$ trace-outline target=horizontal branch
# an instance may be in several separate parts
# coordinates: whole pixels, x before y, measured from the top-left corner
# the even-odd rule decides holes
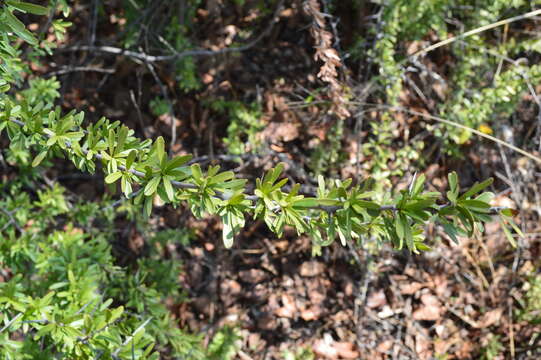
[[[320,210],[329,213],[333,213],[339,210],[343,209],[343,205],[335,205],[331,206],[323,205],[318,205],[314,206],[308,206],[307,209]],[[199,189],[197,185],[180,181],[172,180],[170,184],[179,189],[190,189],[194,190]],[[118,168],[123,171],[126,171],[138,177],[142,178],[146,177],[145,173],[132,168],[128,169],[119,163]],[[378,211],[399,211],[400,209],[395,205],[381,205]],[[507,207],[491,207],[487,210],[489,215],[497,215],[502,210],[508,209]],[[246,194],[244,199],[252,201],[257,201],[260,197],[256,195],[250,195]],[[222,200],[228,200],[229,196],[219,191],[216,191],[216,195]],[[11,119],[11,121],[21,126],[25,126],[25,123],[16,119]],[[93,154],[94,157],[99,160],[103,160],[105,158],[100,154]],[[446,203],[439,206],[439,210],[452,205],[451,203]],[[70,143],[66,142],[66,147],[72,148]],[[86,156],[89,152],[83,149],[82,151]],[[311,197],[315,198],[317,194],[310,194]],[[48,136],[50,135],[44,134]]]

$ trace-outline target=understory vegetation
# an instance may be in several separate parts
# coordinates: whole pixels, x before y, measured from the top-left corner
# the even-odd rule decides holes
[[[522,0],[395,0],[366,2],[355,0],[195,0],[35,1],[6,0],[0,4],[0,349],[0,359],[337,359],[530,359],[540,357],[541,295],[539,218],[541,207],[538,188],[541,162],[541,51],[539,2]]]

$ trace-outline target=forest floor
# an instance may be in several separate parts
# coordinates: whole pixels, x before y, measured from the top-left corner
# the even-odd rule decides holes
[[[343,247],[337,243],[324,249],[321,256],[313,257],[310,239],[289,230],[279,240],[258,221],[250,221],[231,251],[221,245],[221,225],[217,218],[194,219],[185,208],[161,208],[152,224],[157,229],[186,227],[195,231],[192,243],[169,250],[182,262],[184,271],[178,283],[188,295],[186,303],[171,299],[170,308],[181,326],[208,336],[222,324],[239,324],[243,341],[239,359],[282,359],[284,351],[309,348],[321,359],[532,359],[541,357],[538,335],[541,328],[522,317],[529,301],[532,277],[539,265],[540,248],[538,205],[534,199],[539,178],[525,160],[487,141],[475,140],[461,147],[462,159],[453,160],[433,151],[425,162],[431,166],[410,170],[423,172],[434,189],[445,189],[447,172],[457,170],[465,184],[500,173],[494,187],[497,205],[523,208],[518,221],[527,236],[513,249],[497,222],[486,225],[485,233],[453,243],[437,227],[426,230],[433,250],[417,255],[367,243]],[[316,106],[297,106],[309,95],[317,94],[319,64],[313,60],[313,40],[304,28],[309,24],[296,1],[280,10],[277,23],[270,23],[271,15],[257,21],[244,12],[241,19],[235,6],[210,7],[196,14],[199,45],[214,49],[225,49],[243,28],[253,25],[253,37],[270,26],[263,40],[240,52],[194,58],[202,86],[190,92],[180,91],[170,62],[148,62],[126,55],[95,51],[56,51],[48,65],[40,65],[34,70],[61,78],[62,106],[84,110],[91,120],[103,115],[128,125],[142,138],[162,135],[171,141],[174,126],[177,140],[170,150],[174,153],[193,153],[203,161],[218,163],[252,180],[275,163],[286,161],[290,178],[311,185],[310,154],[316,146],[328,146],[328,133],[335,119]],[[230,120],[227,115],[208,108],[211,99],[259,103],[264,129],[258,133],[263,149],[256,154],[247,152],[240,162],[218,155],[227,153],[223,142]],[[62,48],[83,44],[100,45],[117,44],[117,29],[122,19],[121,2],[111,1],[100,9],[99,19],[93,22],[93,1],[81,2],[70,19],[74,24]],[[357,150],[369,133],[366,122],[379,120],[378,114],[368,114],[363,125],[347,119],[345,132],[339,141],[343,160],[334,170],[335,177],[365,176]],[[98,180],[68,175],[77,171],[66,167],[51,170],[48,176],[93,201],[106,191]],[[135,261],[143,240],[136,229],[118,239],[119,262]],[[147,103],[166,94],[175,114],[154,115]],[[366,78],[351,72],[347,80],[356,95],[371,87]],[[411,89],[404,90],[403,105],[430,112]],[[405,134],[408,127],[420,119],[402,113],[398,133]],[[403,186],[411,177],[392,177],[393,186]],[[534,123],[536,114],[526,107],[522,115]]]

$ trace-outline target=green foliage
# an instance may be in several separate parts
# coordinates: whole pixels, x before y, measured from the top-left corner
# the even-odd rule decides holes
[[[501,33],[499,29],[458,40],[443,48],[436,50],[444,54],[428,54],[418,59],[412,58],[412,49],[435,38],[443,40],[463,32],[532,10],[530,2],[522,0],[511,1],[497,0],[418,0],[412,1],[394,0],[381,2],[382,10],[378,26],[369,27],[366,34],[358,35],[358,41],[352,45],[351,53],[362,61],[368,52],[379,70],[378,82],[388,105],[399,105],[402,98],[411,98],[405,90],[407,79],[415,79],[407,73],[416,72],[426,79],[418,82],[420,89],[414,89],[409,80],[409,92],[421,92],[429,98],[434,98],[430,84],[437,82],[443,88],[437,108],[441,116],[474,129],[479,129],[490,133],[498,131],[502,122],[507,120],[516,110],[522,97],[529,85],[538,83],[541,77],[538,65],[519,62],[525,51],[537,51],[536,40],[524,39],[520,35],[505,37],[505,43],[493,35]],[[397,131],[397,120],[393,113],[383,113],[380,122],[371,122],[370,135],[362,148],[370,157],[365,165],[373,175],[385,181],[391,176],[399,176],[413,164],[423,166],[421,152],[425,147],[422,140],[413,139],[408,143],[401,143],[402,136]],[[460,146],[471,139],[471,132],[446,125],[427,126],[441,144],[442,151],[455,156],[461,156]],[[442,66],[436,62],[443,57],[452,61],[452,66]],[[363,44],[370,43],[370,37],[375,41],[375,50],[363,48]],[[438,72],[433,71],[432,65],[437,65]]]
[[[0,267],[9,271],[0,286],[0,320],[4,329],[0,336],[2,359],[37,358],[48,359],[58,357],[77,359],[93,359],[97,357],[123,359],[158,359],[160,350],[173,349],[172,356],[190,356],[195,359],[207,358],[198,336],[186,334],[176,327],[164,303],[165,297],[175,295],[179,270],[178,262],[164,259],[156,246],[152,246],[148,256],[140,259],[135,269],[115,266],[109,243],[114,235],[113,217],[103,213],[104,204],[92,204],[72,203],[66,198],[64,189],[57,186],[39,191],[34,201],[24,188],[30,184],[39,185],[22,176],[19,180],[2,185],[1,191],[4,195],[0,202],[3,211],[0,215]],[[154,245],[161,242],[159,235],[150,243]],[[98,219],[101,227],[89,226]],[[64,224],[62,229],[56,228],[60,223]]]
[[[246,214],[261,219],[280,237],[286,225],[295,228],[298,234],[306,233],[311,235],[316,249],[331,244],[338,237],[344,245],[352,239],[361,239],[368,234],[380,242],[390,241],[398,250],[405,247],[414,252],[429,248],[424,244],[423,227],[430,222],[441,223],[450,237],[457,241],[457,235],[472,235],[475,229],[483,229],[482,222],[490,221],[490,215],[496,212],[489,206],[492,193],[480,193],[489,183],[484,183],[460,195],[455,173],[450,175],[451,189],[445,198],[441,194],[424,191],[424,175],[412,180],[410,188],[394,195],[394,199],[374,186],[374,180],[357,185],[350,181],[326,181],[320,176],[317,197],[298,196],[299,184],[294,184],[289,192],[283,190],[288,180],[279,178],[285,167],[279,165],[256,182],[256,189],[253,195],[245,194],[246,180],[236,178],[232,171],[219,172],[219,166],[212,166],[205,170],[198,164],[186,165],[192,156],[167,157],[163,138],[141,140],[133,136],[133,131],[122,125],[104,118],[83,128],[84,114],[73,111],[63,115],[58,107],[53,111],[49,102],[58,93],[43,91],[31,98],[6,96],[0,99],[0,131],[5,130],[11,143],[10,148],[20,151],[19,157],[28,162],[28,148],[34,153],[32,167],[38,166],[44,161],[56,156],[68,157],[81,171],[94,172],[99,160],[105,172],[105,182],[109,184],[119,182],[124,196],[129,197],[136,187],[143,189],[130,201],[142,207],[145,215],[150,216],[154,199],[158,197],[164,202],[176,206],[186,200],[194,216],[201,217],[206,213],[220,215],[224,224],[223,236],[225,247],[232,247],[235,234],[244,226]],[[251,124],[256,121],[258,110],[245,108],[237,102],[216,101],[210,104],[215,110],[228,112],[232,117]],[[29,91],[39,91],[43,83],[36,80]],[[238,128],[231,127],[227,130],[230,136],[239,137]]]
[[[1,62],[0,133],[9,141],[8,162],[19,165],[20,175],[17,180],[1,185],[0,214],[0,268],[8,269],[0,286],[0,311],[3,324],[0,339],[3,356],[8,359],[34,358],[113,359],[158,359],[162,354],[193,359],[231,359],[237,351],[238,331],[232,327],[221,328],[205,350],[201,345],[201,337],[187,334],[176,327],[164,303],[166,296],[184,297],[177,285],[179,263],[164,260],[163,250],[171,234],[187,243],[189,235],[179,232],[155,235],[146,231],[139,209],[147,218],[151,215],[155,199],[176,207],[186,202],[194,216],[217,215],[223,220],[223,244],[229,249],[248,218],[260,219],[279,237],[287,226],[311,237],[315,254],[338,239],[342,245],[368,238],[416,253],[428,249],[423,231],[429,223],[441,224],[450,238],[458,242],[458,236],[471,236],[496,214],[520,236],[520,231],[512,221],[512,211],[489,207],[493,193],[485,191],[492,182],[488,180],[461,191],[456,173],[449,174],[449,192],[439,193],[426,191],[424,174],[413,178],[409,187],[396,193],[384,192],[377,185],[379,177],[355,184],[352,180],[327,180],[319,175],[317,193],[312,196],[299,195],[300,184],[290,184],[283,176],[284,164],[276,165],[255,182],[253,194],[246,191],[247,181],[236,177],[232,171],[221,171],[219,166],[202,167],[197,163],[188,165],[192,155],[169,157],[162,137],[142,140],[134,136],[134,131],[118,122],[102,118],[94,123],[85,123],[84,112],[71,111],[66,113],[54,105],[59,85],[55,79],[44,80],[34,77],[22,91],[22,72],[29,72],[21,59],[21,39],[31,48],[30,55],[38,57],[54,46],[31,34],[17,17],[17,12],[48,13],[45,8],[19,1],[7,1],[0,9],[0,58]],[[149,239],[149,252],[135,263],[122,268],[114,263],[110,246],[114,233],[115,210],[102,204],[73,203],[60,186],[40,187],[38,171],[59,157],[70,160],[79,170],[92,173],[102,169],[107,184],[120,184],[127,215]],[[225,142],[232,153],[243,153],[257,147],[256,133],[261,129],[259,108],[235,102],[216,101],[210,105],[215,111],[226,113],[232,119]],[[183,50],[187,30],[168,23],[171,32],[165,42],[173,42],[175,51]],[[439,8],[439,2],[417,2],[421,17]],[[52,21],[51,25],[59,38],[69,23]],[[189,81],[182,86],[185,91],[197,85],[184,72],[196,72],[189,66],[181,74]],[[68,13],[65,1],[54,2],[55,9]],[[333,143],[336,149],[343,128],[337,127]],[[421,33],[427,29],[406,26],[406,32]],[[130,0],[131,7],[148,6],[147,2]],[[190,1],[190,12],[195,10],[201,1]],[[310,353],[301,352],[293,356],[310,359]],[[325,161],[329,163],[338,156],[336,151]],[[154,110],[158,112],[160,103],[154,103]],[[139,26],[130,36],[138,36]],[[379,141],[392,141],[384,135]]]
[[[165,13],[168,16],[163,16],[164,22],[160,21],[158,26],[153,26],[151,37],[160,40],[153,44],[153,46],[161,49],[167,53],[180,53],[187,50],[191,50],[193,46],[190,39],[189,35],[197,30],[193,21],[197,10],[203,1],[199,0],[189,0],[182,3],[168,3],[163,6],[155,6],[156,2],[149,0],[124,0],[125,17],[128,25],[123,34],[124,46],[127,48],[138,45],[143,38],[148,39],[148,34],[149,28],[146,26],[136,26],[136,24],[142,23],[144,24],[156,15],[156,11]],[[187,92],[193,90],[199,89],[201,85],[197,71],[196,64],[192,56],[185,56],[174,60],[174,65],[177,81],[180,89]],[[178,16],[170,16],[170,14],[180,14],[185,14],[181,20]],[[148,9],[154,9],[154,11],[145,11]]]
[[[500,336],[492,334],[489,337],[488,344],[481,349],[481,355],[480,360],[493,360],[497,359],[505,348],[500,339]]]
[[[288,350],[284,351],[282,356],[284,360],[314,360],[315,356],[311,349],[307,348],[300,348],[295,352]]]
[[[230,122],[227,129],[227,136],[223,140],[230,154],[240,155],[252,151],[256,151],[261,143],[256,136],[264,127],[260,120],[261,112],[259,105],[257,104],[246,105],[237,101],[232,101],[217,100],[210,102],[209,107],[218,113],[227,115]]]
[[[310,167],[316,176],[326,173],[329,173],[336,176],[337,171],[345,159],[345,154],[342,150],[342,140],[344,132],[344,121],[338,121],[334,123],[329,131],[326,135],[326,143],[320,144],[315,148],[310,157]]]
[[[242,339],[238,334],[237,329],[229,326],[224,326],[215,335],[212,340],[207,349],[207,359],[212,360],[229,360],[233,359],[236,354],[238,350],[237,340]]]
[[[282,190],[288,180],[279,178],[283,169],[282,164],[270,171],[261,179],[257,179],[254,196],[244,194],[246,180],[237,179],[231,171],[219,172],[219,166],[212,166],[205,171],[197,164],[185,166],[192,156],[167,157],[163,138],[141,141],[133,136],[133,131],[117,122],[111,122],[104,118],[85,129],[80,127],[85,114],[72,112],[61,116],[59,109],[50,112],[18,105],[17,100],[6,97],[2,103],[4,111],[0,112],[0,126],[8,129],[9,140],[23,142],[27,148],[35,148],[38,155],[34,158],[33,167],[47,157],[62,153],[80,169],[95,172],[97,161],[101,161],[106,174],[105,182],[110,183],[120,182],[123,193],[128,197],[136,186],[144,189],[132,201],[136,204],[142,204],[146,216],[150,216],[154,196],[164,202],[178,205],[180,201],[187,201],[194,215],[200,218],[204,213],[219,214],[224,222],[224,243],[230,248],[234,235],[244,226],[245,213],[252,213],[254,217],[263,219],[272,231],[280,237],[286,225],[294,227],[298,233],[310,233],[316,246],[330,245],[338,235],[344,245],[351,238],[359,239],[368,233],[383,242],[389,240],[399,249],[406,245],[411,252],[427,248],[423,243],[422,227],[430,221],[441,222],[453,240],[459,234],[471,236],[476,227],[482,229],[481,223],[490,220],[491,209],[489,203],[492,193],[480,193],[489,183],[477,186],[459,196],[457,181],[451,181],[456,175],[450,176],[451,189],[443,206],[436,204],[442,194],[424,192],[424,176],[419,176],[407,191],[403,190],[393,199],[387,196],[379,203],[373,200],[377,195],[373,190],[373,182],[355,186],[351,180],[327,182],[320,176],[318,196],[306,197],[297,194],[300,185],[295,184],[289,193]],[[21,108],[19,112],[13,112],[13,108]]]
[[[152,99],[149,104],[151,112],[156,116],[160,116],[169,112],[169,103],[164,99],[157,97],[153,99]]]
[[[525,286],[527,289],[526,295],[521,304],[522,309],[518,310],[518,314],[519,319],[528,321],[532,323],[537,324],[541,323],[541,314],[539,314],[539,309],[541,309],[541,275],[537,275],[529,278],[525,284]]]

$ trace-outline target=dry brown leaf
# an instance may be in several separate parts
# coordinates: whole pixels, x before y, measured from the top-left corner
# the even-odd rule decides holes
[[[300,275],[304,277],[313,277],[317,276],[321,274],[325,271],[325,264],[321,262],[315,261],[305,261],[300,267]]]
[[[385,353],[389,352],[392,348],[394,343],[394,341],[389,339],[390,340],[386,340],[378,344],[376,350],[381,353]]]
[[[496,308],[484,314],[481,319],[477,323],[478,327],[481,328],[485,328],[493,325],[499,323],[502,314],[504,310],[503,308]]]
[[[298,126],[294,124],[289,122],[282,123],[274,122],[270,122],[266,127],[259,135],[262,139],[272,143],[281,142],[289,142],[294,140],[298,138],[300,133]]]
[[[412,295],[423,288],[425,286],[424,285],[418,282],[409,282],[407,283],[403,283],[399,285],[400,291],[401,294],[406,295]]]
[[[280,317],[289,318],[294,318],[298,310],[296,305],[295,300],[291,295],[287,294],[282,294],[281,298],[283,306],[275,310],[275,314]]]
[[[311,321],[318,320],[321,316],[323,312],[323,309],[319,306],[311,306],[311,307],[305,310],[301,311],[301,318],[306,321]]]
[[[360,354],[355,349],[355,345],[351,343],[347,342],[337,342],[333,340],[329,337],[331,336],[327,336],[323,339],[318,340],[314,343],[313,350],[315,354],[324,357],[328,359],[358,359]]]
[[[439,301],[433,294],[422,294],[421,299],[422,305],[420,305],[418,309],[414,311],[412,316],[414,320],[419,320],[434,321],[439,320],[444,311],[444,310]]]
[[[474,351],[474,350],[478,349],[479,345],[475,345],[471,342],[466,340],[460,343],[460,347],[457,352],[456,355],[458,359],[471,359],[471,356]]]
[[[386,304],[387,302],[385,294],[383,290],[380,290],[376,292],[372,292],[369,296],[366,302],[366,306],[371,309],[378,308]]]
[[[431,348],[432,342],[428,334],[417,333],[415,336],[415,350],[418,356],[419,360],[427,360],[431,358],[433,354],[433,352]]]
[[[239,272],[238,274],[240,279],[243,281],[250,283],[259,283],[267,279],[268,278],[268,274],[264,271],[259,269],[251,269],[249,270],[244,270]]]

